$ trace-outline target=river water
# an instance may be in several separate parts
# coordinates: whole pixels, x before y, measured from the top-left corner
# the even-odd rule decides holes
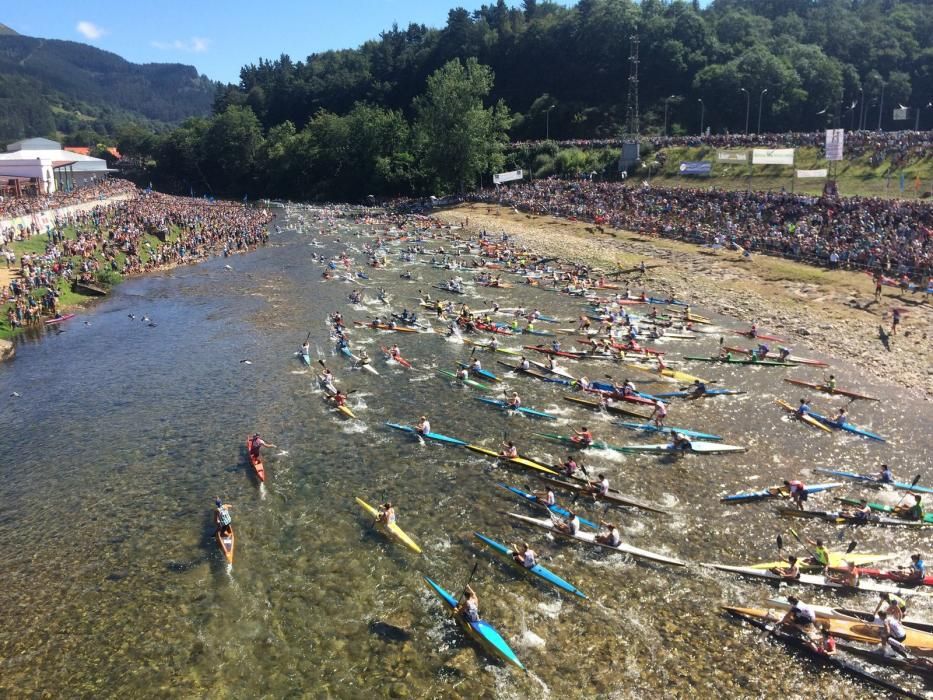
[[[561,387],[505,374],[503,387],[520,390],[525,404],[560,415],[557,425],[504,416],[433,373],[469,356],[470,348],[437,334],[390,334],[350,328],[354,347],[367,347],[380,376],[351,371],[328,337],[326,315],[340,309],[350,321],[382,309],[373,288],[386,287],[394,310],[415,307],[417,293],[450,274],[426,265],[410,266],[417,280],[400,280],[401,266],[369,273],[366,308],[348,306],[346,281],[323,281],[312,254],[333,255],[364,244],[369,226],[296,225],[294,220],[262,250],[130,281],[56,331],[20,344],[14,361],[0,366],[0,420],[3,424],[0,506],[0,586],[4,592],[0,633],[0,693],[7,697],[205,697],[253,698],[484,697],[778,697],[869,696],[873,690],[801,661],[718,611],[722,603],[757,605],[777,590],[691,565],[684,570],[640,563],[531,530],[502,513],[536,514],[495,483],[536,487],[537,479],[454,446],[419,445],[383,422],[413,423],[426,412],[436,431],[495,448],[507,436],[527,455],[545,461],[567,453],[533,433],[562,432],[587,424],[612,444],[649,441],[563,400]],[[670,508],[672,516],[586,507],[586,517],[616,519],[626,542],[686,559],[735,564],[776,557],[775,536],[790,524],[775,517],[770,503],[722,506],[719,496],[800,476],[807,482],[828,481],[809,468],[837,465],[870,472],[885,460],[905,482],[919,472],[932,485],[930,405],[907,398],[896,387],[865,384],[857,368],[834,365],[841,382],[886,400],[851,405],[851,420],[890,438],[883,446],[845,434],[828,435],[787,420],[772,400],[779,396],[795,404],[801,391],[780,381],[783,376],[822,377],[820,370],[696,365],[686,369],[750,393],[673,405],[668,423],[719,434],[750,449],[745,454],[685,458],[679,462],[599,451],[586,456],[591,471],[606,471],[615,487]],[[426,574],[458,594],[473,569],[483,615],[500,630],[532,673],[508,670],[467,641],[422,582]],[[526,540],[542,555],[544,564],[588,593],[590,601],[572,599],[525,577],[476,543],[474,530],[506,542]],[[793,521],[802,534],[830,539],[836,549],[857,538],[859,552],[925,550],[928,535],[888,529],[839,530],[816,522]],[[478,309],[497,298],[503,306],[525,305],[568,320],[582,313],[579,300],[527,287],[494,291],[471,286],[466,301]],[[293,354],[310,331],[313,352],[332,367],[360,421],[346,421],[327,408],[310,372]],[[354,503],[354,497],[396,502],[401,524],[425,549],[420,557],[383,538]],[[236,564],[229,570],[212,539],[211,510],[215,495],[232,504],[237,538]],[[244,456],[247,432],[259,431],[279,448],[266,450],[267,483],[259,486]],[[694,341],[668,341],[670,353],[705,354],[715,349],[717,335]],[[398,341],[413,370],[385,362],[377,347]],[[850,607],[873,608],[875,599],[862,595],[846,600]],[[918,601],[913,616],[930,618],[933,605]],[[621,370],[590,364],[589,377]],[[816,405],[830,413],[839,400],[822,397]],[[805,597],[826,603],[832,596],[804,589]],[[831,493],[810,502],[833,507]]]

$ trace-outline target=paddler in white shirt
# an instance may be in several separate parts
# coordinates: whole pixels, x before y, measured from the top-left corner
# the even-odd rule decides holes
[[[396,523],[396,512],[391,502],[385,502],[381,507],[377,517],[378,521],[388,526]]]
[[[598,482],[589,482],[588,489],[593,496],[594,501],[600,497],[604,497],[608,495],[610,490],[610,486],[608,478],[602,473],[598,475]]]
[[[554,528],[561,532],[575,537],[579,532],[580,528],[580,522],[579,518],[574,511],[570,510],[566,519],[562,520],[555,520],[554,524]]]
[[[526,357],[522,356],[519,365],[519,369],[524,370],[529,370],[531,366],[529,361]]]
[[[424,436],[431,432],[431,427],[430,422],[426,416],[422,415],[416,427],[416,431],[419,436]]]
[[[511,396],[506,403],[509,408],[514,409],[518,409],[521,405],[521,400],[519,395],[517,391],[513,391]]]
[[[549,488],[546,490],[539,490],[533,491],[533,494],[540,504],[550,507],[556,505],[556,498],[553,489]]]
[[[520,547],[513,545],[512,552],[513,559],[519,564],[525,568],[530,569],[537,565],[536,554],[530,547],[527,542],[523,542]]]
[[[616,525],[607,521],[601,521],[600,526],[606,530],[606,534],[597,534],[594,539],[599,543],[613,547],[618,547],[621,542],[620,532]]]

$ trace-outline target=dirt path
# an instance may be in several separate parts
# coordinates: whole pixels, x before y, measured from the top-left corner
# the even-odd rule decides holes
[[[786,337],[794,347],[824,351],[851,360],[874,378],[895,382],[914,393],[933,400],[933,350],[930,339],[933,328],[933,309],[922,294],[900,296],[897,289],[885,287],[881,303],[874,301],[872,278],[863,273],[827,270],[758,254],[745,259],[739,253],[713,250],[681,242],[643,236],[627,231],[604,228],[602,232],[590,224],[524,214],[508,209],[475,204],[456,207],[439,213],[438,217],[454,224],[466,224],[471,231],[506,232],[537,253],[578,260],[602,267],[607,272],[640,264],[662,266],[648,271],[642,280],[631,274],[620,279],[629,281],[634,291],[668,292],[729,316],[748,321],[756,320],[762,328]],[[896,336],[890,334],[892,308],[906,309]],[[841,377],[840,385],[857,386],[859,376]]]

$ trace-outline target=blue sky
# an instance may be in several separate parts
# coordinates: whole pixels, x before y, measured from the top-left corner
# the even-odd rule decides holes
[[[0,16],[0,22],[25,35],[83,42],[115,53],[133,62],[173,62],[191,64],[208,77],[226,82],[238,82],[240,66],[286,53],[296,60],[304,60],[310,53],[330,49],[355,47],[396,23],[403,28],[412,22],[438,27],[445,25],[448,10],[459,5],[472,10],[496,0],[365,0],[266,0],[262,2],[238,0],[197,2],[176,0],[158,0],[154,2],[86,0],[81,2],[57,3],[7,2]],[[519,0],[506,0],[510,6],[520,6]]]

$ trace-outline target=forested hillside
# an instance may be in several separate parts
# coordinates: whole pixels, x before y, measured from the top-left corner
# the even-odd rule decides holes
[[[4,26],[0,31],[0,142],[38,135],[50,135],[57,131],[66,134],[75,134],[82,131],[103,136],[114,133],[119,123],[132,120],[145,123],[152,127],[179,122],[189,116],[209,114],[217,85],[198,73],[194,67],[180,64],[133,64],[112,53],[76,42],[41,39],[19,35]]]

